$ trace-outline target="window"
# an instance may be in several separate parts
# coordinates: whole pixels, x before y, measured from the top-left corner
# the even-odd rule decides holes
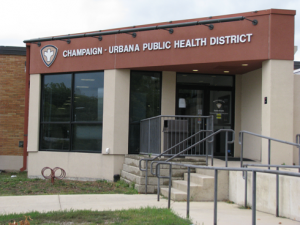
[[[94,152],[101,152],[102,144],[103,101],[104,72],[84,72],[81,73],[44,75],[42,81],[41,120],[40,129],[40,150],[57,151]]]
[[[135,71],[131,71],[130,84],[130,104],[129,127],[129,154],[135,154],[139,153],[140,149],[140,120],[147,118],[153,117],[161,114],[161,73],[159,72]]]

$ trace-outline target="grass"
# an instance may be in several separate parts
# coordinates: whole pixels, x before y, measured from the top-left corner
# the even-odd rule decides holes
[[[30,225],[38,224],[42,224],[46,225],[55,224],[96,224],[101,225],[99,224],[132,225],[138,225],[142,224],[151,225],[169,225],[173,224],[180,225],[189,225],[193,223],[190,220],[182,218],[176,215],[169,209],[153,208],[148,207],[146,208],[125,210],[109,211],[95,211],[85,210],[73,211],[55,211],[46,213],[32,212],[24,214],[16,214],[0,215],[0,225],[11,223],[15,221],[18,222],[25,219],[25,216],[30,216],[31,220]]]
[[[27,172],[12,173],[4,172],[0,172],[0,196],[28,195],[34,195],[57,194],[137,194],[137,192],[134,188],[134,184],[129,184],[123,181],[113,182],[107,182],[106,180],[88,181],[59,180],[55,180],[54,184],[52,185],[50,180],[40,179],[31,179],[27,178]],[[15,174],[18,177],[10,177]]]

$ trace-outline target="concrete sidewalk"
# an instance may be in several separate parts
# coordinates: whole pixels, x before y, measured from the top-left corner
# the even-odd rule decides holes
[[[96,195],[50,195],[28,196],[10,196],[0,197],[0,214],[15,213],[24,213],[32,211],[37,211],[41,212],[76,209],[74,210],[85,209],[102,211],[105,210],[114,210],[145,207],[148,206],[162,208],[167,208],[167,199],[162,199],[158,203],[156,199],[156,195],[145,195],[141,194],[137,195],[111,194],[98,194]],[[219,202],[218,205],[218,225],[228,224],[233,225],[242,225],[252,224],[252,210],[238,209],[238,205]],[[203,225],[208,225],[213,224],[213,202],[191,202],[190,207],[190,217],[194,224]],[[257,211],[256,217],[257,219],[257,225],[272,225],[276,224],[291,225],[299,225],[299,222],[283,218],[277,218],[273,215]],[[182,217],[186,217],[186,202],[173,202],[172,200],[171,205],[172,210]]]

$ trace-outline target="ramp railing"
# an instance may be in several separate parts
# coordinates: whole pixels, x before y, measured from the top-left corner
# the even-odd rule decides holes
[[[226,136],[225,145],[225,165],[227,168],[228,164],[228,153],[227,148],[228,150],[228,145],[234,143],[234,130],[230,129],[221,129],[215,132],[205,130],[203,131],[198,131],[201,132],[210,132],[211,134],[193,144],[185,149],[181,151],[169,158],[164,161],[168,162],[173,159],[194,147],[202,143],[207,142],[213,144],[214,139],[212,138],[216,135],[222,132],[225,132]],[[139,168],[141,171],[145,171],[145,192],[147,195],[148,175],[148,161],[152,161],[150,169],[152,175],[156,175],[153,172],[153,163],[156,163],[160,161],[155,161],[156,159],[160,157],[168,151],[175,147],[176,147],[176,145],[168,149],[164,152],[153,158],[148,158],[140,159],[139,164]],[[228,141],[228,132],[232,133],[232,140]],[[206,167],[208,164],[208,154],[206,151]],[[212,150],[211,160],[211,164],[213,167],[213,152]],[[145,161],[145,169],[142,168],[142,161]],[[157,191],[159,194],[159,187]],[[181,142],[177,144],[181,144]],[[185,140],[181,141],[184,142]]]
[[[244,134],[248,134],[254,136],[261,137],[259,138],[267,139],[268,141],[268,165],[272,164],[271,163],[271,141],[273,141],[289,145],[296,146],[299,150],[299,165],[300,163],[300,148],[299,139],[300,135],[297,135],[296,138],[296,142],[298,143],[289,142],[273,138],[265,136],[247,131],[240,131],[239,134],[239,143],[241,146],[240,164],[240,167],[243,167],[243,149],[244,143],[243,138],[244,140]],[[270,166],[267,168],[270,169]],[[300,169],[299,167],[299,171],[300,173]]]
[[[160,154],[161,152],[165,152],[165,155],[172,155],[177,153],[183,150],[187,147],[201,139],[207,134],[199,131],[205,130],[209,131],[213,131],[213,116],[196,116],[174,115],[161,115],[159,116],[153,117],[141,120],[140,125],[140,154]],[[204,156],[208,150],[209,153],[213,150],[205,143],[201,144],[203,145],[198,145],[186,152],[184,152],[184,156]]]
[[[172,166],[179,166],[188,168],[187,185],[187,198],[186,217],[189,218],[190,210],[190,178],[191,168],[214,170],[214,202],[213,225],[217,225],[217,211],[218,177],[218,171],[220,170],[233,171],[252,172],[252,225],[256,225],[256,187],[257,185],[256,180],[257,173],[263,173],[276,174],[276,176],[283,175],[289,176],[300,177],[300,173],[296,173],[292,172],[275,170],[266,170],[255,168],[247,168],[243,167],[239,168],[235,167],[210,167],[195,165],[184,164],[172,162],[168,162],[164,161],[165,162],[156,162],[156,168],[155,175],[158,179],[158,190],[160,187],[160,179],[162,178],[169,179],[168,207],[169,209],[171,205],[171,192],[172,172]],[[169,176],[160,176],[160,165],[169,165]],[[279,206],[276,209],[276,216],[279,216]],[[247,206],[247,199],[245,196],[245,206]],[[158,196],[157,198],[159,202],[159,192],[157,194]],[[278,201],[278,192],[276,192],[277,199]],[[268,167],[273,165],[264,165]],[[296,168],[300,168],[300,166],[296,166]],[[279,166],[274,166],[277,167]]]
[[[244,164],[243,167],[246,168],[251,167],[249,166],[258,167],[272,167],[276,168],[277,171],[279,171],[279,168],[291,168],[293,169],[298,168],[300,171],[300,166],[296,166],[280,165],[271,165],[253,164]],[[276,217],[279,217],[279,175],[281,174],[276,174]],[[245,209],[247,206],[247,181],[248,183],[247,175],[247,171],[244,172],[245,186],[245,198],[244,203]]]

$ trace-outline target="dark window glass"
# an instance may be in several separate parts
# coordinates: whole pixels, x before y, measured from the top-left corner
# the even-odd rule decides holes
[[[130,114],[129,121],[130,119],[129,130],[129,153],[139,153],[140,149],[140,120],[151,117],[155,116],[160,115],[161,111],[161,73],[157,72],[146,72],[132,71],[130,81]]]
[[[68,124],[42,124],[41,129],[42,132],[41,137],[41,149],[58,150],[69,150],[70,132],[70,125]]]
[[[49,75],[43,75],[42,93],[41,122],[41,131],[40,150],[46,150],[69,151],[82,151],[101,152],[102,142],[103,93],[104,76],[104,72],[87,72],[85,73]]]
[[[75,85],[74,83],[75,88],[74,97],[74,121],[102,121],[103,113],[103,84],[104,80],[103,77],[103,73],[99,75],[98,71],[93,73],[81,73],[75,74]]]
[[[54,121],[70,121],[70,115],[71,93],[71,74],[66,74],[62,75],[44,75],[43,92],[42,106],[43,110],[43,121],[53,122]]]
[[[80,150],[80,151],[84,150],[89,151],[99,151],[100,148],[101,150],[102,144],[102,125],[74,125],[73,138],[73,144],[72,149],[76,151],[76,150]]]

